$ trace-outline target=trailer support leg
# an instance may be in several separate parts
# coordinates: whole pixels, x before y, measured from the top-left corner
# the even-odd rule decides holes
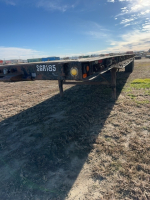
[[[112,69],[111,70],[111,80],[112,94],[112,99],[114,99],[115,101],[116,97],[116,70],[118,70],[114,68]]]
[[[58,82],[60,94],[61,98],[63,95],[63,80],[58,80]]]

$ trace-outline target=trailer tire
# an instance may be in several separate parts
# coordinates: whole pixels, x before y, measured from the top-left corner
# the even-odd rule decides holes
[[[132,73],[134,68],[134,61],[133,61],[125,67],[125,72],[130,73]]]

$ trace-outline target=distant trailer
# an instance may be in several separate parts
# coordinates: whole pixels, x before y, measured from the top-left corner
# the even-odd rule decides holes
[[[29,63],[34,62],[39,62],[43,60],[40,58],[34,58],[32,59],[27,59],[28,64]]]
[[[91,56],[87,55],[85,56],[81,57],[83,58],[89,58]]]
[[[135,60],[141,59],[141,56],[135,56]]]
[[[45,61],[43,62],[48,61],[60,60],[60,57],[48,57],[46,58],[41,58],[41,61]]]
[[[126,54],[133,54],[133,51],[127,51]]]
[[[0,81],[22,81],[45,80],[58,80],[59,88],[61,97],[63,94],[63,84],[77,84],[84,85],[82,84],[91,85],[107,85],[111,86],[112,90],[112,96],[115,100],[116,96],[116,70],[125,68],[125,72],[131,73],[134,68],[134,54],[125,54],[123,55],[108,56],[100,57],[84,58],[76,60],[60,60],[52,61],[28,63],[11,65],[13,64],[0,66]],[[109,81],[105,79],[102,75],[108,71],[111,71],[111,80]],[[92,81],[99,76],[103,77],[104,81],[98,82]]]

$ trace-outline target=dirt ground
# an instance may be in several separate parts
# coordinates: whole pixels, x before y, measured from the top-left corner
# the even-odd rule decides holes
[[[135,60],[135,67],[133,73],[125,73],[123,69],[117,73],[117,101],[111,100],[111,89],[105,86],[64,86],[64,97],[60,99],[58,88],[57,81],[42,81],[7,83],[0,83],[0,185],[0,200],[108,200],[128,200],[132,199],[139,200],[150,200],[150,82],[143,86],[142,83],[138,83],[132,82],[136,79],[150,79],[150,59],[144,59],[140,60]],[[110,74],[106,74],[106,78],[110,79]]]

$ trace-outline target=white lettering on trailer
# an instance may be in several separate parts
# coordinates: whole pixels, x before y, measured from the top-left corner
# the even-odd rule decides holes
[[[56,71],[56,66],[54,65],[36,65],[37,71],[54,71],[52,72]]]

